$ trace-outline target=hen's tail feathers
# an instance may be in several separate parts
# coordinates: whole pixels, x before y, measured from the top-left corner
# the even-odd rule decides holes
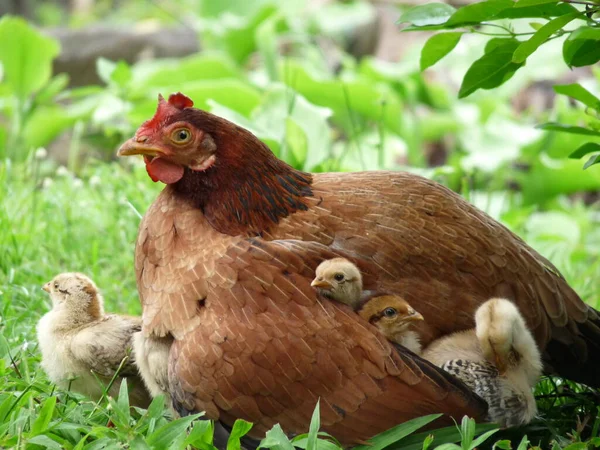
[[[485,357],[488,361],[496,366],[501,374],[510,371],[518,371],[524,373],[530,386],[534,386],[541,374],[542,370],[541,356],[534,338],[527,326],[524,319],[515,304],[508,300],[499,298],[495,298],[487,301],[478,309],[475,316],[476,326],[476,334]]]
[[[573,326],[577,330],[571,330],[554,328],[552,332],[553,338],[546,347],[544,354],[545,370],[550,373],[557,374],[570,380],[585,384],[591,387],[600,388],[600,312],[593,310],[587,321]]]

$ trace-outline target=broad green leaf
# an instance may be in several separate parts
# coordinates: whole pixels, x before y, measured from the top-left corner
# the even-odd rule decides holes
[[[505,19],[534,18],[550,19],[554,17],[557,17],[579,11],[576,8],[569,4],[560,2],[562,3],[549,3],[519,7],[509,8],[499,12],[494,19],[495,20]]]
[[[463,33],[455,32],[449,32],[447,33],[438,33],[431,37],[425,44],[422,50],[420,60],[420,69],[423,71],[436,63],[449,53],[453,49],[456,47]]]
[[[513,4],[513,0],[488,0],[461,7],[455,12],[445,24],[446,27],[452,27],[461,26],[469,24],[478,24],[482,22],[494,19],[501,11],[512,8]]]
[[[47,398],[44,403],[40,410],[39,414],[34,423],[31,429],[31,436],[35,436],[42,433],[47,431],[49,425],[53,415],[57,399],[55,396]]]
[[[134,439],[130,441],[129,446],[130,450],[151,450],[151,448],[147,443],[145,440],[142,435],[136,435]]]
[[[484,50],[484,54],[490,53],[492,51],[498,47],[500,47],[508,43],[514,43],[516,39],[510,38],[505,38],[496,37],[489,39],[486,44]]]
[[[556,131],[589,136],[600,136],[600,132],[590,129],[582,127],[577,126],[573,126],[550,122],[536,126],[536,128],[552,131]]]
[[[57,41],[40,33],[22,19],[6,15],[0,19],[0,62],[3,66],[4,74],[3,82],[10,86],[17,97],[24,99],[39,90],[47,83],[51,76],[53,59],[59,54],[60,48]]]
[[[535,5],[551,3],[558,3],[557,0],[518,0],[513,7],[518,8]]]
[[[52,450],[60,450],[64,448],[57,442],[46,435],[39,435],[27,440],[27,444],[32,444],[39,445],[47,449]]]
[[[132,77],[132,73],[130,68],[128,64],[124,61],[120,60],[116,65],[110,76],[110,80],[118,86],[123,88],[131,81]]]
[[[496,442],[495,442],[492,448],[492,450],[498,449],[505,450],[512,450],[511,440],[501,440]]]
[[[404,13],[397,22],[398,24],[405,23],[409,23],[418,27],[444,24],[456,11],[456,9],[449,5],[444,3],[436,3],[434,2],[416,6],[411,8]]]
[[[443,444],[455,443],[461,441],[461,437],[459,429],[455,426],[454,426],[413,434],[408,436],[389,448],[389,450],[422,450],[424,440],[428,438],[429,435],[432,435],[436,444],[435,450],[437,450],[437,446]],[[476,425],[476,434],[488,431],[497,428],[497,425],[487,423]]]
[[[456,444],[451,443],[447,443],[445,444],[440,445],[436,447],[435,446],[435,450],[463,450],[462,447]]]
[[[316,404],[313,413],[309,427],[309,432],[307,438],[307,445],[306,450],[317,450],[317,444],[318,434],[320,426],[320,398]]]
[[[512,60],[515,63],[522,63],[541,45],[545,42],[556,32],[582,14],[579,12],[574,12],[563,16],[560,16],[548,22],[537,31],[526,41],[521,43],[514,52]]]
[[[519,64],[512,62],[512,56],[519,43],[514,40],[507,40],[507,42],[494,48],[472,64],[465,75],[459,91],[459,98],[464,98],[479,89],[492,89],[502,84],[511,78],[514,74],[524,63]]]
[[[433,414],[413,419],[398,425],[377,435],[369,440],[371,445],[363,445],[354,447],[354,450],[381,450],[397,442],[413,433],[420,428],[432,422],[441,416],[441,414]]]
[[[566,64],[572,67],[580,67],[594,64],[600,60],[600,28],[594,28],[587,26],[583,26],[573,31],[563,44],[563,58]]]
[[[476,425],[474,420],[465,415],[461,421],[461,445],[464,450],[470,450],[473,439],[475,435],[475,427]]]
[[[55,97],[61,93],[68,85],[69,81],[69,76],[64,73],[60,73],[51,79],[38,93],[35,100],[37,104],[41,104],[53,101]]]
[[[579,159],[584,156],[590,153],[599,152],[600,152],[600,144],[594,143],[586,143],[581,146],[576,150],[569,155],[569,158],[575,159]]]
[[[96,60],[96,70],[99,77],[106,85],[110,84],[112,74],[116,68],[117,63],[105,58],[101,57]]]
[[[294,167],[303,168],[308,152],[308,140],[306,135],[302,128],[294,119],[287,117],[285,120],[285,152],[282,152],[281,157]]]
[[[279,14],[275,14],[264,21],[256,30],[256,37],[257,47],[261,54],[262,55],[266,71],[271,81],[277,81],[278,77],[277,64],[278,51],[277,44],[277,24],[281,21],[281,17]]]
[[[335,443],[333,438],[329,434],[322,432],[318,432],[317,449],[320,450],[341,450],[342,446],[338,443]],[[295,436],[292,441],[294,447],[302,449],[306,449],[309,441],[308,433]]]
[[[122,378],[121,383],[116,403],[120,412],[123,416],[123,419],[128,423],[130,419],[130,412],[129,395],[128,391],[127,378]]]
[[[244,436],[250,431],[253,426],[252,423],[241,419],[237,419],[234,423],[227,444],[227,450],[240,450],[241,446],[241,443],[240,439]]]
[[[183,417],[167,423],[155,430],[147,437],[146,442],[152,447],[158,449],[164,449],[171,445],[181,433],[185,433],[192,422],[203,415],[203,413],[199,413],[194,415]]]
[[[538,22],[530,22],[529,24],[531,28],[537,31],[543,27],[543,24],[542,24]]]
[[[160,395],[153,398],[153,399],[147,410],[147,417],[156,419],[162,416],[163,411],[165,403],[165,395]]]
[[[600,163],[600,154],[596,154],[591,156],[584,165],[583,168],[584,170],[588,168],[593,165]]]
[[[190,432],[185,441],[185,444],[193,446],[197,448],[203,448],[209,445],[212,445],[213,440],[214,428],[214,422],[207,420],[201,420],[195,422]]]
[[[275,450],[294,450],[294,447],[289,439],[283,431],[280,425],[276,423],[272,429],[267,432],[265,438],[261,441],[260,446],[262,448],[269,448]]]
[[[576,442],[566,446],[561,450],[588,450],[589,447],[587,442]]]
[[[594,95],[578,83],[563,85],[554,85],[554,91],[559,94],[566,95],[579,101],[585,105],[596,110],[600,110],[600,99]]]

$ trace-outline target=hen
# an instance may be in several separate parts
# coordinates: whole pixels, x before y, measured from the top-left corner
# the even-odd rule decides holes
[[[43,316],[37,327],[38,340],[42,355],[41,365],[50,380],[64,389],[71,389],[98,400],[119,369],[119,376],[110,388],[109,395],[117,397],[122,377],[127,377],[129,381],[129,391],[132,404],[142,407],[148,407],[150,397],[144,388],[131,354],[131,341],[133,333],[141,331],[141,322],[140,318],[104,313],[103,299],[94,282],[83,274],[75,273],[61,273],[42,287],[49,294],[53,304],[52,310]]]
[[[168,184],[148,210],[139,228],[135,258],[138,288],[143,308],[143,331],[148,340],[171,334],[174,339],[169,358],[169,391],[180,414],[201,410],[229,425],[238,417],[254,422],[253,435],[258,436],[278,421],[287,432],[306,432],[316,400],[321,397],[321,426],[350,445],[408,419],[433,412],[480,417],[486,414],[484,402],[439,369],[408,352],[398,351],[345,304],[319,300],[310,283],[320,261],[343,256],[356,264],[363,273],[365,289],[379,289],[399,294],[429,319],[421,338],[424,344],[436,337],[472,327],[475,308],[494,295],[513,299],[523,313],[541,348],[547,350],[547,361],[561,374],[596,386],[600,383],[600,362],[590,356],[600,351],[600,323],[597,312],[582,302],[553,265],[500,224],[446,188],[425,178],[400,172],[325,173],[313,175],[296,170],[275,157],[266,145],[246,130],[193,106],[191,99],[176,93],[166,101],[160,97],[157,112],[119,149],[119,156],[143,154],[149,176]]]

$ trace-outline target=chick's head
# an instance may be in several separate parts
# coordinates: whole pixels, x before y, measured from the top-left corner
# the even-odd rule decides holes
[[[361,316],[380,329],[380,330],[388,339],[393,340],[400,334],[406,332],[413,323],[424,319],[422,315],[418,312],[402,297],[395,295],[381,295],[383,296],[373,297],[364,304],[359,312]]]
[[[316,268],[315,277],[311,284],[323,296],[351,306],[354,308],[358,305],[361,295],[362,289],[362,277],[360,271],[356,265],[344,258],[336,258],[324,261]]]
[[[98,289],[94,282],[88,277],[80,273],[61,273],[55,277],[50,281],[43,285],[42,289],[49,294],[53,304],[53,309],[67,309],[71,311],[86,313],[93,319],[101,317],[103,313],[103,301]]]

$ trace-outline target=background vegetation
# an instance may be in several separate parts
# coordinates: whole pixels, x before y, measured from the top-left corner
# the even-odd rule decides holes
[[[5,14],[0,22],[0,448],[94,449],[99,448],[212,448],[211,424],[186,418],[171,422],[159,399],[147,410],[130,409],[125,394],[96,404],[76,394],[55,389],[40,369],[34,326],[51,305],[40,286],[60,271],[81,271],[91,276],[103,290],[109,311],[139,314],[132,257],[139,219],[162,186],[150,182],[140,160],[115,161],[115,151],[155,109],[157,93],[184,92],[198,105],[252,130],[279,156],[298,168],[311,171],[391,169],[413,171],[446,184],[502,222],[553,261],[585,301],[600,309],[599,166],[594,166],[600,142],[598,111],[600,42],[594,4],[574,5],[542,0],[491,0],[457,9],[443,3],[412,8],[356,1],[311,4],[299,0],[142,2],[132,1],[104,2],[66,13],[63,2],[27,2],[29,21]],[[193,30],[203,50],[177,59],[143,59],[132,63],[101,58],[94,63],[100,84],[76,87],[67,75],[52,71],[62,47],[45,30],[55,24],[81,30],[98,23]],[[553,378],[544,378],[537,388],[540,418],[524,429],[499,431],[483,445],[524,449],[533,446],[578,449],[599,446],[599,392]],[[483,444],[473,437],[493,428],[464,420],[459,429],[438,430],[431,436],[417,432],[431,417],[404,424],[379,437],[372,448],[432,448],[454,441],[467,450]],[[382,11],[421,31],[451,29],[438,35],[426,34],[411,47],[407,42],[412,33],[392,33],[399,49],[382,60],[356,48],[358,39]],[[316,414],[309,434],[289,441],[276,426],[262,443],[269,448],[337,448],[334,439],[318,433],[319,422]],[[239,421],[229,445],[235,450],[249,425]]]

